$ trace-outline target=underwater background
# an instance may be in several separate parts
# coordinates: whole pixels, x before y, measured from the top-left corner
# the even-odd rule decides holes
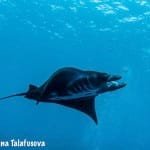
[[[0,0],[0,97],[6,96],[12,94],[27,91],[29,83],[40,86],[53,72],[62,67],[76,67],[81,69],[101,71],[115,74],[119,74],[123,76],[123,80],[127,83],[127,87],[117,91],[98,96],[96,99],[96,108],[99,124],[97,125],[88,117],[84,114],[75,110],[54,104],[42,103],[38,105],[33,101],[21,97],[17,97],[0,102],[0,140],[20,139],[35,140],[42,140],[46,141],[47,147],[38,149],[53,150],[150,150],[150,90],[150,0]]]

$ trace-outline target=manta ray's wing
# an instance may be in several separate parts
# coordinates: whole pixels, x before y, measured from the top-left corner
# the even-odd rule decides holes
[[[97,117],[95,109],[95,96],[86,96],[88,97],[83,97],[75,99],[65,100],[50,100],[49,102],[55,103],[58,104],[72,108],[82,112],[89,116],[89,117],[93,119],[96,124],[98,123]]]

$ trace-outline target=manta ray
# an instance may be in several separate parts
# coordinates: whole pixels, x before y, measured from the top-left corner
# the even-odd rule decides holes
[[[47,103],[53,103],[58,104],[75,109],[86,114],[87,115],[91,118],[92,118],[95,123],[98,124],[98,121],[95,109],[95,98],[99,95],[103,93],[117,90],[126,86],[126,83],[117,82],[122,78],[122,77],[118,75],[113,75],[106,73],[79,69],[70,67],[65,67],[67,68],[62,68],[56,71],[45,83],[40,86],[39,87],[34,85],[30,84],[27,92],[20,93],[18,94],[14,94],[6,97],[0,98],[0,100],[6,99],[12,97],[19,96],[23,96],[28,99],[36,101],[37,103],[38,104],[42,102]]]

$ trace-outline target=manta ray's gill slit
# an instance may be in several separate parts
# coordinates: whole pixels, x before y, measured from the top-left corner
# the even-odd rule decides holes
[[[73,91],[76,93],[80,92],[79,91],[78,86],[76,85],[73,86]]]
[[[85,85],[85,80],[84,79],[80,79],[76,82],[75,86],[77,86],[82,93],[84,91],[87,90],[86,83]]]
[[[78,90],[78,92],[82,92],[83,90],[83,88],[81,82],[78,82],[76,85],[76,86]]]
[[[70,89],[66,92],[70,95],[73,95],[75,93]]]
[[[77,87],[79,91],[79,92],[88,91],[89,90],[86,83],[84,79],[80,79],[75,85],[75,87]]]
[[[78,93],[82,91],[82,88],[79,82],[77,82],[73,84],[68,88],[72,91],[74,92],[72,93]]]
[[[83,81],[82,79],[80,83],[82,87],[83,92],[84,91],[88,91],[89,90],[87,86],[86,79],[83,79]]]
[[[72,94],[76,94],[78,91],[78,89],[73,85],[72,85],[68,87],[68,93]]]
[[[86,78],[87,80],[86,79],[87,85],[89,89],[93,89],[93,87],[92,83],[89,78],[89,77]]]
[[[80,87],[78,82],[77,82],[72,85],[73,87],[76,91],[77,92],[81,91],[80,90]]]
[[[84,89],[85,91],[84,87],[84,84],[82,80],[79,84],[83,92]]]
[[[77,88],[79,92],[82,91],[82,87],[80,83],[81,82],[77,82],[75,85],[76,89]]]

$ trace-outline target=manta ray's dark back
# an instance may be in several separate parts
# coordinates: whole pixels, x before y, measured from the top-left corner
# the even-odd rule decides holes
[[[97,125],[97,118],[95,108],[95,98],[96,94],[93,94],[93,95],[89,93],[89,95],[84,95],[84,92],[88,89],[85,89],[81,86],[85,86],[85,88],[89,88],[85,85],[89,83],[86,83],[87,75],[88,74],[83,71],[75,68],[63,68],[54,73],[50,79],[45,82],[41,87],[41,89],[46,100],[45,101],[45,102],[54,103],[66,106],[80,111],[86,114],[92,118],[95,122]],[[76,97],[76,96],[79,92],[80,94],[80,95]]]
[[[123,83],[115,82],[120,79],[121,79],[121,76],[107,74],[107,73],[92,71],[81,70],[76,68],[62,68],[55,72],[44,84],[39,87],[32,85],[30,85],[28,91],[24,93],[21,93],[2,98],[0,100],[16,96],[23,96],[26,98],[37,101],[37,103],[43,102],[50,103],[60,104],[61,105],[75,109],[84,113],[94,120],[94,121],[97,125],[98,122],[97,117],[95,109],[95,97],[103,93],[116,90],[122,88],[127,84]]]
[[[54,94],[55,91],[59,96],[62,95],[60,96],[67,94],[68,90],[67,87],[68,89],[69,84],[73,83],[74,82],[80,78],[85,75],[84,72],[78,69],[72,68],[63,68],[57,71],[40,87],[45,97],[49,96],[50,94]]]

